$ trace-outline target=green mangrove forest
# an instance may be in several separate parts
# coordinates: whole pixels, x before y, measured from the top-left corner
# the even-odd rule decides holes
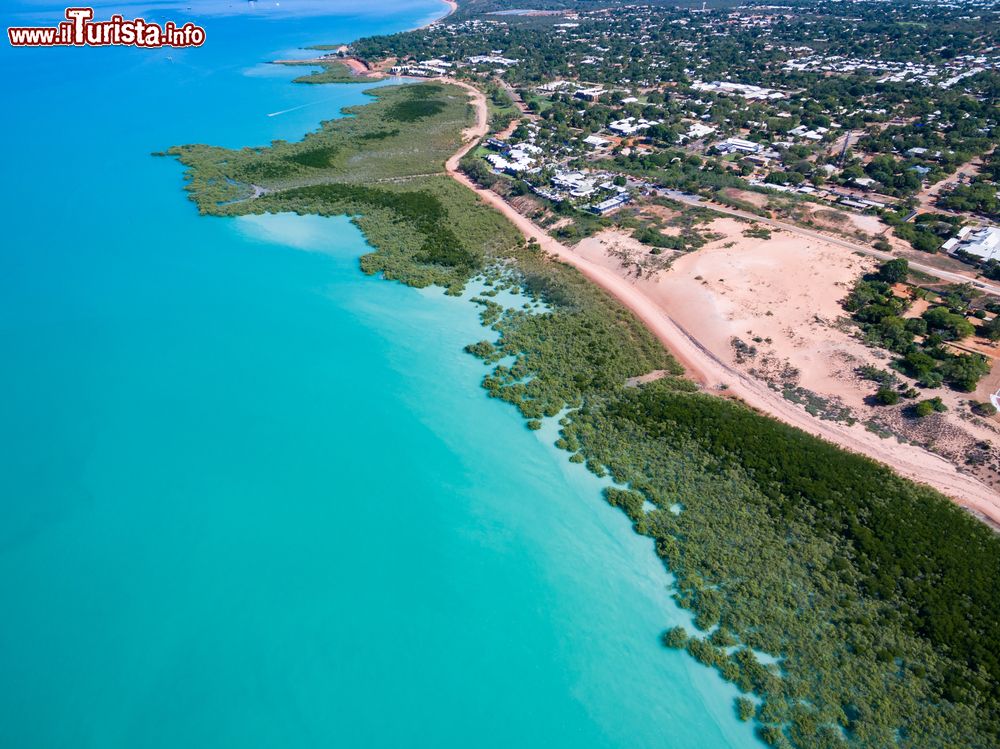
[[[484,284],[473,300],[479,307],[485,337],[466,348],[487,367],[482,384],[489,395],[514,405],[534,429],[544,417],[560,419],[559,445],[574,462],[616,482],[604,498],[629,516],[636,532],[648,536],[676,581],[673,596],[693,614],[694,626],[662,632],[664,647],[681,648],[743,690],[732,709],[771,746],[810,749],[829,747],[995,748],[1000,734],[1000,537],[939,494],[901,478],[888,469],[727,400],[700,393],[637,318],[572,268],[550,258],[472,193],[444,174],[444,160],[458,149],[472,114],[463,90],[437,82],[373,89],[371,101],[298,141],[234,150],[196,144],[169,150],[187,167],[186,188],[201,212],[215,217],[270,212],[351,216],[375,250],[361,259],[362,270],[414,286],[436,285],[458,295],[473,281]],[[663,369],[669,376],[639,387],[626,387],[626,379]],[[515,292],[527,305],[507,307],[495,301],[501,288]]]

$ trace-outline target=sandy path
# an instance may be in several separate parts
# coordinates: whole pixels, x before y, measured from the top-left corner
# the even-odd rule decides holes
[[[339,60],[350,69],[355,75],[362,76],[369,76],[372,72],[368,66],[362,61],[353,57],[347,57]]]
[[[456,180],[478,194],[481,199],[501,212],[528,238],[535,238],[544,250],[573,266],[631,310],[682,364],[689,375],[710,390],[723,391],[740,399],[750,406],[786,423],[851,451],[863,454],[889,466],[905,477],[932,486],[958,503],[988,518],[1000,526],[1000,496],[980,481],[959,471],[942,457],[918,447],[879,438],[859,424],[852,426],[817,419],[770,389],[767,385],[733,369],[680,326],[629,279],[581,256],[577,252],[549,236],[529,219],[518,213],[499,196],[476,185],[458,170],[458,163],[488,130],[488,111],[484,94],[469,84],[448,80],[470,92],[477,112],[477,122],[465,133],[471,140],[446,162],[446,170]],[[817,235],[828,242],[826,235]]]
[[[447,160],[445,168],[450,175],[470,186],[473,184],[458,171],[459,162],[467,153],[475,147],[479,139],[485,136],[488,131],[488,109],[485,94],[475,87],[467,83],[450,78],[440,78],[439,80],[462,88],[469,92],[476,115],[476,122],[462,133],[466,142],[460,150]]]

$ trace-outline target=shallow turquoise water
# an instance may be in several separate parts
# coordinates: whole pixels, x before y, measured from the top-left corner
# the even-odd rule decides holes
[[[659,632],[688,618],[669,603],[668,576],[623,516],[598,499],[598,482],[552,447],[553,432],[530,433],[512,409],[486,398],[478,385],[484,369],[461,346],[482,337],[474,306],[432,290],[417,291],[361,275],[356,264],[365,241],[346,220],[281,216],[230,221],[198,217],[181,192],[178,165],[148,154],[175,143],[199,141],[237,146],[297,137],[364,96],[361,87],[292,86],[289,71],[261,64],[300,46],[410,27],[439,13],[438,2],[396,2],[368,18],[349,11],[351,3],[287,1],[277,8],[192,0],[179,10],[115,7],[127,15],[202,20],[210,39],[205,49],[182,52],[0,49],[6,150],[0,192],[5,231],[0,278],[0,596],[0,747],[756,747],[751,729],[733,716],[734,689],[687,657],[658,646]],[[21,2],[2,13],[8,25],[30,15],[55,21],[57,5]]]

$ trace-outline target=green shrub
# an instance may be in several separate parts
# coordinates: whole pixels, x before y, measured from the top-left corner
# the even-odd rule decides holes
[[[913,417],[922,418],[936,412],[945,412],[948,410],[946,405],[942,401],[940,397],[936,397],[919,402],[914,405],[911,410]]]
[[[989,402],[972,402],[971,407],[972,412],[978,416],[989,417],[996,415],[997,409]]]
[[[900,394],[896,390],[882,386],[875,394],[875,399],[878,404],[885,406],[896,405],[900,400]]]
[[[736,697],[736,707],[738,716],[741,721],[747,721],[755,716],[757,708],[756,703],[751,699],[744,696]]]

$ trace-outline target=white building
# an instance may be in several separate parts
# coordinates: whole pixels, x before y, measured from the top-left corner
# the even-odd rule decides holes
[[[574,92],[574,96],[580,99],[590,101],[596,101],[607,92],[602,86],[594,86],[587,88],[581,88]]]
[[[535,160],[523,152],[516,149],[512,149],[506,158],[498,154],[488,154],[485,158],[495,170],[506,172],[513,174],[518,174],[529,171],[535,166]]]
[[[423,62],[395,65],[390,68],[390,72],[394,75],[399,75],[423,77],[438,77],[447,75],[452,64],[436,59]]]
[[[482,64],[498,65],[508,67],[517,64],[519,60],[496,55],[481,55],[479,56],[472,56],[467,58],[468,62],[473,65]]]
[[[754,154],[761,152],[763,148],[760,144],[747,140],[733,137],[721,142],[715,146],[721,153],[726,154],[736,152]]]
[[[683,133],[678,136],[679,141],[694,140],[705,137],[715,132],[716,128],[699,123],[695,123],[690,126],[686,133]]]
[[[612,142],[608,140],[595,135],[590,135],[583,139],[583,143],[595,149],[602,149],[607,147]]]
[[[720,81],[713,81],[708,83],[698,82],[692,83],[692,88],[698,91],[726,95],[736,95],[748,100],[774,100],[786,98],[784,93],[774,90],[754,85]]]
[[[484,158],[498,171],[505,171],[509,168],[510,164],[504,157],[498,154],[489,154]]]
[[[560,90],[570,85],[568,81],[562,80],[556,80],[539,86],[538,85],[537,90],[544,93],[552,93]]]
[[[789,130],[789,134],[798,137],[813,141],[818,141],[822,140],[824,135],[829,132],[829,129],[821,126],[811,130],[802,125],[800,125],[795,128]]]
[[[557,187],[568,192],[572,197],[587,197],[595,192],[596,188],[596,181],[581,172],[556,172],[552,179],[552,183]]]
[[[524,142],[513,146],[510,151],[510,155],[515,158],[529,158],[542,154],[544,150],[540,147],[531,143]]]
[[[629,136],[645,130],[656,124],[660,124],[660,120],[651,121],[643,119],[637,119],[633,117],[629,117],[624,119],[613,122],[608,126],[609,130],[621,136]]]
[[[976,229],[969,227],[962,227],[957,236],[945,242],[942,248],[947,252],[954,255],[960,253],[969,254],[984,260],[1000,260],[1000,227],[989,226]]]
[[[626,193],[621,193],[591,206],[591,210],[599,215],[603,215],[629,202],[630,196]]]

